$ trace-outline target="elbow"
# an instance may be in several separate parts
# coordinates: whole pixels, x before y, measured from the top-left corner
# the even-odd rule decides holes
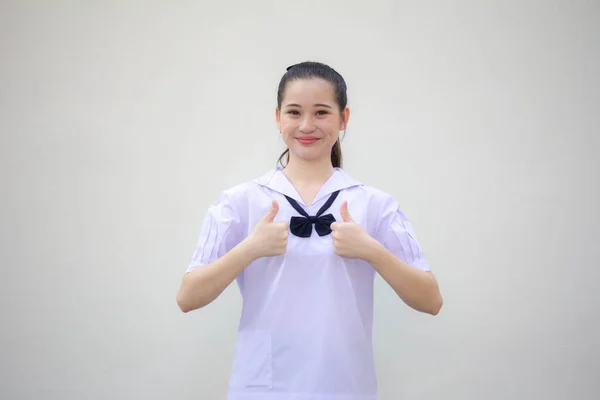
[[[440,291],[437,281],[433,275],[429,275],[432,281],[432,285],[430,287],[428,297],[429,301],[427,302],[428,306],[426,312],[431,315],[435,316],[439,314],[443,305],[443,298]]]
[[[201,307],[195,306],[191,303],[189,299],[180,292],[179,291],[176,298],[176,302],[179,308],[183,313],[187,313]]]
[[[176,302],[180,310],[184,313],[188,313],[195,310],[202,308],[210,302],[202,298],[198,299],[191,299],[190,297],[185,295],[180,291],[177,295]]]
[[[187,313],[193,310],[192,308],[181,304],[178,304],[181,311],[181,312],[186,313]]]
[[[188,313],[192,311],[196,310],[203,307],[203,305],[192,305],[188,303],[180,301],[177,301],[177,304],[182,313]]]
[[[176,298],[176,302],[179,308],[183,313],[187,313],[190,311],[192,311],[192,309],[188,303],[185,300],[182,295],[178,293],[177,297]]]
[[[203,292],[200,290],[191,288],[189,282],[189,274],[186,274],[183,279],[183,281],[177,293],[176,298],[176,303],[180,310],[184,313],[188,313],[197,309],[201,308],[206,304],[201,296],[198,296],[198,292]]]
[[[428,309],[428,313],[434,316],[438,315],[443,305],[443,298],[439,294],[433,303],[432,301],[432,304],[429,310]]]
[[[411,302],[404,300],[407,305],[413,309],[419,312],[432,315],[434,316],[438,315],[442,307],[443,303],[441,296],[435,299],[424,298],[417,302]]]

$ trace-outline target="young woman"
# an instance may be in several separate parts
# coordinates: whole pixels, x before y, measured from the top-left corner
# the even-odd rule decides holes
[[[434,315],[440,311],[442,300],[438,285],[411,226],[394,198],[384,192],[360,183],[343,170],[339,134],[346,129],[349,118],[345,83],[341,75],[327,65],[313,62],[306,62],[290,67],[281,79],[277,97],[276,122],[288,149],[281,155],[279,165],[259,178],[224,191],[217,202],[211,206],[205,218],[196,250],[184,277],[176,299],[184,313],[205,306],[217,298],[229,284],[236,280],[244,300],[229,388],[228,400],[377,400],[377,386],[372,344],[373,295],[375,273],[379,273],[405,303],[416,310]]]

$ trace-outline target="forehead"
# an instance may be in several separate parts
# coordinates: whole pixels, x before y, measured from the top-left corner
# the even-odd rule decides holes
[[[335,97],[333,85],[325,80],[317,78],[313,78],[309,79],[298,79],[289,82],[286,88],[282,102],[284,106],[289,103],[304,104],[325,103],[335,105]]]

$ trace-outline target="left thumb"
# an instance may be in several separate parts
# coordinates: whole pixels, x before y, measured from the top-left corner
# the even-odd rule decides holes
[[[342,217],[344,222],[354,222],[348,210],[348,202],[346,201],[345,200],[342,204],[340,209],[340,213]]]

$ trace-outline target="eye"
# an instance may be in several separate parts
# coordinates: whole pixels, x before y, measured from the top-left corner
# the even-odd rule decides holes
[[[286,112],[288,113],[287,114],[295,115],[299,115],[299,112],[296,110],[290,110]]]
[[[321,115],[325,115],[330,113],[326,110],[320,110],[316,112],[318,113],[316,114]]]

